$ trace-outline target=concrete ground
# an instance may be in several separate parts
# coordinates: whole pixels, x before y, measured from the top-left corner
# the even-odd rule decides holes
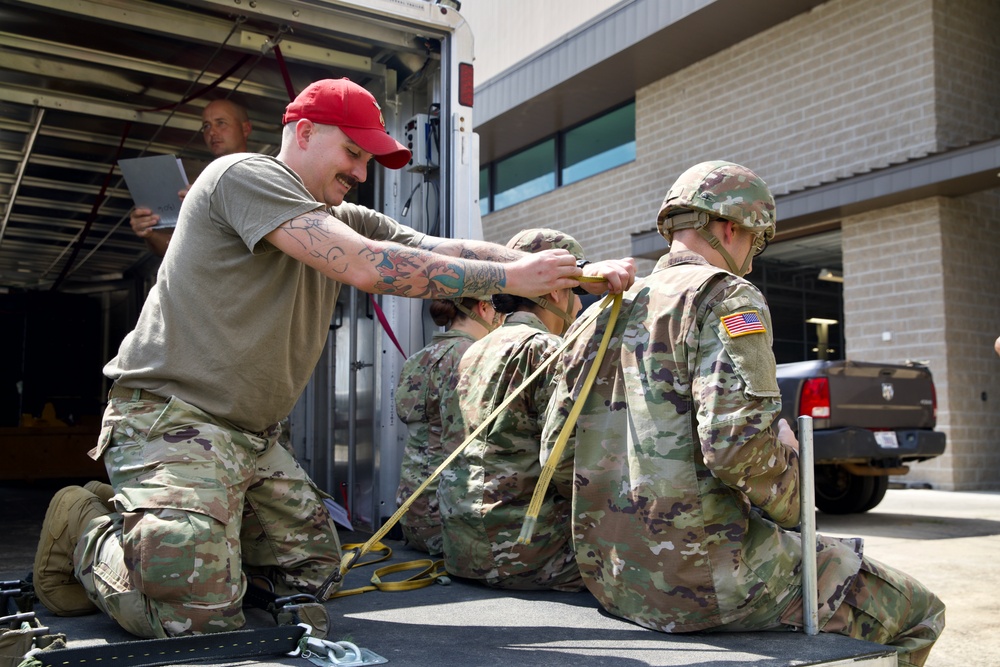
[[[817,514],[817,532],[841,536],[862,536],[865,540],[865,553],[914,577],[942,598],[946,605],[946,629],[933,650],[925,667],[994,667],[1000,664],[1000,492],[951,492],[920,489],[890,489],[882,503],[868,514],[843,516]]]
[[[754,665],[760,667],[852,663],[853,656],[866,655],[876,664],[880,647],[830,635],[809,638],[797,633],[662,635],[603,614],[589,593],[570,594],[504,593],[456,580],[450,587],[436,586],[406,593],[373,592],[328,602],[333,628],[330,639],[348,639],[389,659],[391,665],[494,665],[514,661],[521,665]],[[947,629],[930,656],[927,667],[986,667],[1000,664],[1000,492],[963,493],[910,489],[890,489],[882,505],[866,515],[842,516],[818,515],[818,531],[826,534],[864,537],[867,554],[914,576],[942,597],[947,605]],[[0,551],[0,579],[19,578],[30,570],[34,547],[47,500],[55,489],[39,485],[0,485],[0,501],[7,509],[0,520],[6,548]],[[71,646],[130,640],[113,622],[100,615],[57,619],[38,606],[39,616],[56,631],[67,633]],[[265,613],[251,610],[247,627],[263,628],[273,625]],[[344,587],[365,585],[369,572],[364,568],[350,572]],[[396,562],[422,556],[391,540]],[[276,658],[248,665],[308,665],[300,658]],[[345,541],[363,540],[364,535],[344,535]]]

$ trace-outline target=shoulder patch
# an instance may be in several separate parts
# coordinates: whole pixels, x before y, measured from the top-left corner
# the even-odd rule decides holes
[[[766,329],[757,310],[749,310],[722,317],[721,321],[730,338],[734,338],[745,335],[757,333],[765,333]]]

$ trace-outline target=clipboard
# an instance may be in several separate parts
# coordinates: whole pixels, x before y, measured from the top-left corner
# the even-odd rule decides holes
[[[170,154],[118,160],[118,165],[134,202],[137,207],[148,208],[161,217],[155,228],[176,227],[181,203],[178,192],[187,188],[189,184],[180,159]]]

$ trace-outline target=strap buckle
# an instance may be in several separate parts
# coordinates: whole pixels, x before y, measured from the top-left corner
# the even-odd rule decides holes
[[[299,622],[299,626],[305,628],[305,632],[299,640],[298,645],[295,651],[286,654],[291,657],[301,657],[307,659],[314,664],[323,667],[357,667],[381,664],[388,662],[386,658],[378,655],[367,649],[361,648],[352,642],[344,641],[334,642],[311,635],[313,629],[310,625]]]
[[[320,639],[326,637],[330,629],[330,621],[328,613],[325,607],[315,596],[304,593],[299,593],[276,598],[267,606],[278,625],[308,625],[314,637]]]

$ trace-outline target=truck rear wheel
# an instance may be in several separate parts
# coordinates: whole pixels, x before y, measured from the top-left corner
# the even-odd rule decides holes
[[[888,476],[866,476],[852,474],[839,465],[818,465],[815,469],[815,498],[816,506],[819,510],[829,514],[847,514],[867,512],[877,506],[883,499],[888,488]]]

